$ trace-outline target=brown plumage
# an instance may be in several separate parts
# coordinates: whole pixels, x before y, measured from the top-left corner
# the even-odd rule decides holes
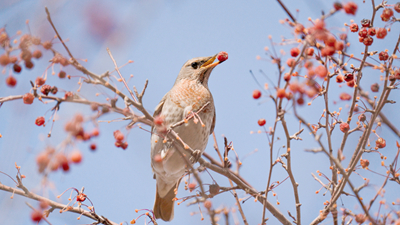
[[[208,86],[208,79],[211,72],[220,62],[213,63],[215,56],[209,57],[202,57],[191,59],[184,64],[172,88],[162,99],[155,111],[154,116],[161,116],[167,128],[176,123],[181,121],[193,112],[195,113],[208,102],[210,103],[198,114],[204,126],[200,122],[196,123],[192,120],[182,125],[175,127],[174,130],[178,134],[182,141],[195,150],[204,151],[208,142],[209,135],[213,132],[215,124],[215,110],[213,98]],[[165,221],[171,221],[174,216],[174,209],[176,193],[177,188],[182,177],[185,173],[185,161],[180,154],[175,148],[172,139],[163,144],[164,137],[162,133],[157,133],[157,127],[153,127],[151,139],[151,163],[157,184],[156,185],[156,195],[153,212],[156,218],[160,218]]]

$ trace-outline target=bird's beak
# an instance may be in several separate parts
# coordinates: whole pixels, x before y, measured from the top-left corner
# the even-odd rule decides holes
[[[211,58],[207,60],[201,67],[202,68],[204,67],[209,68],[213,68],[222,62],[219,61],[214,63],[213,63],[215,60],[218,54],[215,55],[210,57]]]

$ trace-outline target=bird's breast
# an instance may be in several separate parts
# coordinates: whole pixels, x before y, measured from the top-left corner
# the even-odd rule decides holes
[[[195,81],[191,80],[182,80],[174,86],[170,93],[170,100],[174,103],[179,107],[183,109],[187,107],[191,107],[192,111],[196,111],[200,109],[203,105],[210,101],[212,101],[212,97],[210,91],[206,87]]]

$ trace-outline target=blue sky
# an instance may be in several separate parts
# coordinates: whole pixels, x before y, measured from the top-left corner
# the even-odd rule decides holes
[[[275,82],[277,75],[276,66],[265,60],[256,60],[257,55],[266,58],[263,48],[270,45],[268,34],[278,43],[283,38],[292,38],[291,30],[278,22],[288,17],[275,1],[101,1],[25,1],[4,1],[0,3],[0,26],[5,26],[11,36],[19,30],[27,32],[25,21],[29,19],[31,32],[46,41],[55,35],[46,19],[45,6],[49,8],[55,25],[76,58],[89,59],[82,65],[98,74],[113,70],[114,66],[106,51],[108,46],[120,66],[130,60],[135,61],[120,70],[126,79],[132,73],[134,77],[129,84],[130,88],[135,84],[140,90],[147,78],[150,82],[144,98],[145,107],[152,111],[166,92],[170,89],[181,67],[185,61],[194,57],[214,55],[220,51],[228,51],[229,59],[214,70],[208,83],[214,97],[217,113],[217,121],[215,131],[220,147],[223,143],[222,134],[230,140],[241,158],[257,149],[258,151],[245,159],[241,171],[242,176],[258,190],[265,190],[268,174],[268,142],[265,135],[249,133],[258,130],[257,119],[266,118],[268,127],[273,125],[275,114],[272,101],[265,97],[257,101],[252,99],[252,91],[258,87],[250,75],[249,70],[253,71],[262,84],[267,82],[258,71],[261,69]],[[0,133],[4,136],[0,140],[0,171],[15,175],[14,162],[18,163],[27,177],[24,182],[28,189],[52,198],[71,186],[79,189],[84,186],[87,194],[94,203],[97,213],[117,222],[129,221],[137,216],[134,210],[144,208],[151,209],[154,201],[155,187],[150,165],[150,134],[140,129],[131,130],[128,137],[129,148],[125,151],[114,147],[113,130],[123,129],[128,122],[100,123],[100,137],[93,140],[99,148],[93,153],[88,150],[88,143],[80,143],[76,146],[82,151],[84,158],[81,164],[72,166],[69,173],[56,172],[47,177],[56,187],[43,189],[41,185],[43,178],[37,174],[36,155],[49,145],[55,146],[65,138],[64,125],[76,112],[82,112],[87,116],[91,115],[90,107],[66,103],[62,105],[50,139],[45,137],[51,126],[38,127],[33,124],[37,116],[49,117],[54,104],[50,103],[45,105],[36,100],[32,105],[25,105],[20,101],[7,102],[0,109]],[[321,154],[304,153],[305,148],[318,147],[307,131],[302,134],[304,141],[292,141],[293,165],[294,173],[299,186],[303,223],[308,223],[316,217],[325,200],[329,200],[329,195],[314,194],[321,186],[310,176],[318,169],[330,175],[328,159]],[[0,224],[29,224],[30,209],[23,202],[28,201],[35,206],[35,202],[19,197],[10,200],[10,193],[0,192]],[[18,81],[17,87],[10,89],[4,83],[5,76],[0,75],[0,97],[26,93],[30,88],[29,80],[33,80],[44,72],[51,54],[47,52],[31,71],[24,71],[16,77]],[[323,10],[328,13],[334,1],[304,1],[285,1],[298,20],[309,26],[308,17],[318,18]],[[346,15],[342,12],[327,20],[327,25],[334,33],[338,33],[344,22],[357,21],[370,15],[370,4],[357,1],[360,11],[355,17]],[[172,224],[210,224],[207,215],[202,222],[198,214],[191,216],[189,212],[198,212],[198,206],[187,207],[183,204],[175,207],[175,218]],[[285,215],[288,209],[295,215],[293,192],[290,183],[287,181],[275,189],[280,203],[278,207]],[[262,207],[251,199],[243,205],[249,224],[258,224],[261,220]],[[310,121],[316,123],[322,111],[322,99],[318,98],[310,107],[300,107],[300,112]],[[52,213],[49,219],[53,224],[82,224],[92,222],[87,219],[76,220],[77,215]],[[398,30],[396,23],[385,40],[376,40],[372,48],[378,50],[388,49],[392,51]],[[56,77],[50,77],[47,82],[64,90],[75,91],[79,88],[77,79],[61,80]],[[90,85],[84,85],[79,95],[95,101],[106,101],[104,96],[95,97],[99,89]],[[378,134],[387,137],[387,147],[384,153],[389,158],[395,153],[394,136],[385,129],[378,129]],[[214,207],[233,206],[234,200],[231,194],[225,193],[212,199]],[[353,197],[342,197],[337,203],[358,213],[360,209]],[[379,72],[366,70],[364,83],[367,87],[374,82],[379,82]],[[385,111],[394,124],[400,123],[395,113],[399,105],[388,105]],[[298,130],[298,123],[290,110],[286,116],[291,134]],[[351,155],[351,149],[357,144],[359,133],[353,133],[347,145],[347,163]],[[330,99],[338,101],[340,92],[352,92],[345,84],[342,88],[334,87]],[[287,175],[279,165],[274,171],[273,180],[284,180]],[[363,49],[363,45],[353,40],[350,50],[357,56]],[[386,195],[387,201],[393,201],[396,196],[392,190],[396,187],[389,182]],[[285,143],[282,139],[275,144],[275,158],[286,151],[281,147]],[[379,186],[383,179],[365,171],[361,172]],[[337,150],[342,134],[337,129],[332,141]],[[365,199],[369,199],[377,187],[371,184],[365,191]],[[220,176],[212,173],[221,186],[229,186],[228,181]],[[368,154],[367,158],[375,165],[381,162],[376,155]],[[55,48],[67,55],[58,40],[54,40]],[[215,156],[211,138],[206,151]],[[72,68],[65,68],[70,75],[82,75]],[[0,182],[11,185],[11,181],[4,176],[0,176]],[[297,45],[274,46],[287,51]],[[351,178],[358,185],[364,181],[355,175]],[[111,114],[100,120],[119,118],[119,115]],[[345,102],[334,105],[331,101],[331,108],[345,107]],[[181,188],[178,197],[190,194]],[[205,182],[211,182],[210,178],[204,173]],[[271,214],[266,214],[272,222],[276,221]],[[281,127],[277,132],[279,137],[283,138]],[[381,167],[376,166],[376,171],[384,173]],[[383,26],[382,22],[377,19],[376,26]],[[274,204],[275,200],[272,195],[268,198]],[[93,125],[87,124],[87,129],[91,129]],[[118,103],[121,107],[123,103],[121,98]],[[239,197],[246,197],[241,191]],[[284,62],[289,56],[283,56]]]

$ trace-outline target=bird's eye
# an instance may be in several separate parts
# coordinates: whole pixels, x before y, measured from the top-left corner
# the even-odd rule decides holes
[[[193,69],[197,69],[198,65],[198,62],[193,62],[191,65]]]

